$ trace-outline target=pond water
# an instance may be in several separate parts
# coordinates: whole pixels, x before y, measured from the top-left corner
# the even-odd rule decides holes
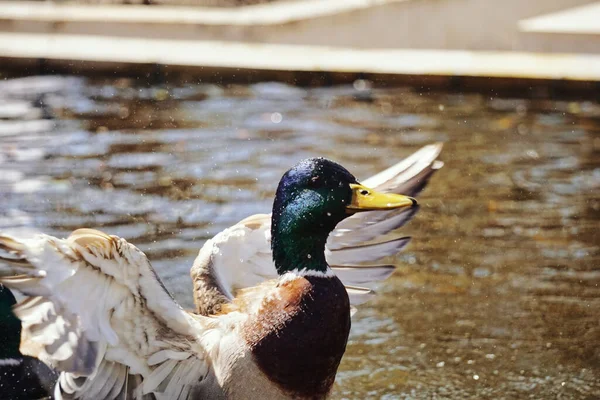
[[[600,105],[595,102],[492,97],[481,94],[420,93],[410,89],[370,89],[366,81],[347,86],[305,89],[273,83],[225,87],[194,83],[166,86],[145,86],[128,79],[102,80],[46,76],[0,81],[0,230],[13,232],[42,231],[63,237],[78,227],[94,227],[126,238],[146,252],[166,285],[182,305],[192,307],[189,267],[205,240],[250,214],[270,211],[273,193],[281,174],[300,158],[319,155],[337,160],[360,177],[369,177],[428,143],[445,141],[441,158],[445,163],[420,198],[421,212],[403,231],[415,239],[396,259],[400,269],[380,287],[376,299],[362,306],[355,316],[349,345],[332,396],[337,399],[425,399],[436,398],[521,399],[600,399]]]

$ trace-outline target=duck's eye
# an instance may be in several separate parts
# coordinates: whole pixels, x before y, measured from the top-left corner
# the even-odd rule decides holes
[[[369,195],[369,191],[364,189],[360,191],[360,194],[365,196]]]

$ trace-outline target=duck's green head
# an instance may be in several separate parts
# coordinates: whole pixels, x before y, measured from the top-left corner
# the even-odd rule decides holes
[[[21,321],[12,313],[12,307],[16,302],[15,298],[9,289],[0,284],[0,359],[20,357],[19,349],[21,337]]]
[[[324,253],[327,237],[339,222],[356,212],[363,211],[401,208],[416,206],[416,200],[403,195],[379,193],[358,183],[355,177],[341,165],[323,158],[310,158],[302,161],[284,174],[278,186],[273,207],[272,222],[272,247],[274,261],[279,274],[294,270],[308,270],[326,272],[328,267]]]

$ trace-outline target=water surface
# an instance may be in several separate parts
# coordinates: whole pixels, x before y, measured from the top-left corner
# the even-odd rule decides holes
[[[510,399],[523,398],[600,399],[600,104],[586,101],[558,101],[492,97],[480,94],[424,94],[407,88],[369,90],[364,81],[352,86],[304,89],[273,83],[225,87],[194,83],[148,87],[126,79],[103,81],[71,77],[34,77],[0,82],[0,229],[15,232],[42,231],[63,237],[78,227],[92,227],[125,237],[145,252],[179,303],[192,307],[189,267],[205,240],[248,215],[269,210],[279,176],[296,161],[309,156],[324,156],[337,160],[360,177],[368,177],[430,142],[446,142],[441,158],[446,164],[421,196],[422,210],[404,231],[414,237],[411,246],[395,259],[400,270],[379,288],[379,296],[358,311],[334,392],[335,399],[413,399],[447,398]]]

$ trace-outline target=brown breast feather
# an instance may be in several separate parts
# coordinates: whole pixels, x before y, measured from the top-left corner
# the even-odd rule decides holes
[[[272,294],[265,298],[257,314],[248,319],[242,330],[243,337],[250,347],[256,362],[267,377],[292,397],[305,398],[324,398],[330,390],[347,343],[350,326],[350,314],[349,301],[346,290],[337,277],[328,278],[316,277],[302,277],[279,284]]]

